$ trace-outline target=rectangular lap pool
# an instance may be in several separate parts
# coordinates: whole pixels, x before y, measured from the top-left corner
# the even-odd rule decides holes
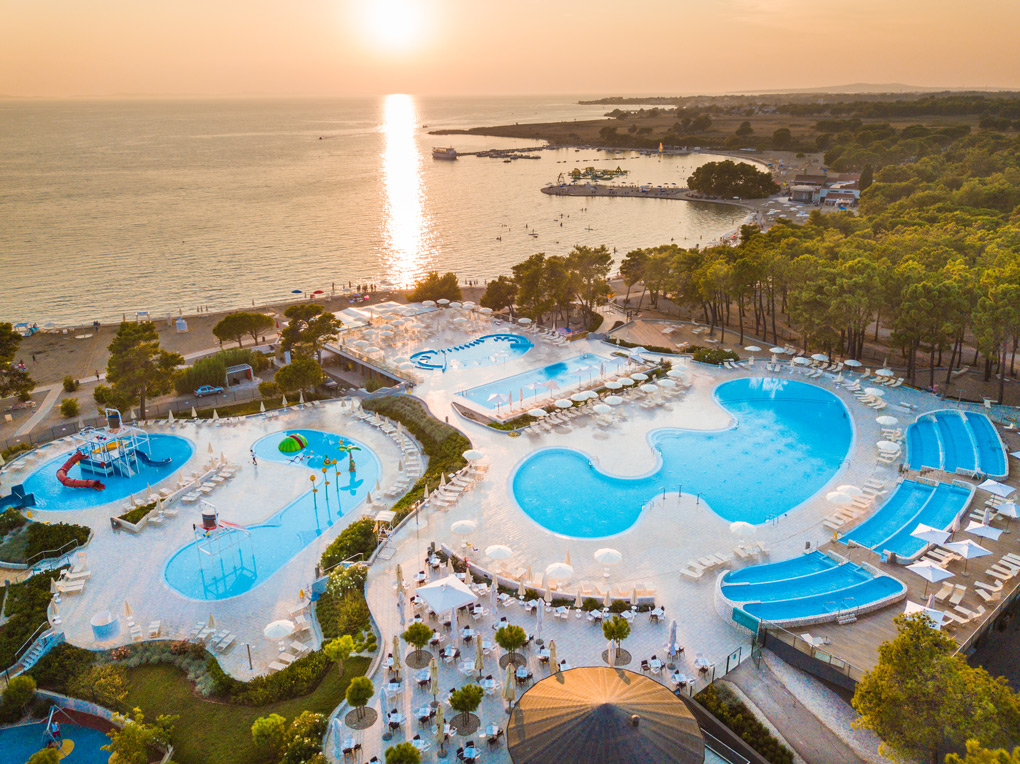
[[[586,353],[570,359],[462,391],[459,395],[484,408],[491,410],[510,404],[519,404],[522,398],[527,406],[532,400],[536,404],[551,397],[564,397],[579,389],[588,387],[602,377],[625,372],[629,363],[627,359],[613,359],[590,353]]]

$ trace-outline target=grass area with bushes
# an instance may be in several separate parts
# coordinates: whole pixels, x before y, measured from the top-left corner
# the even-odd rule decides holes
[[[0,668],[7,668],[14,663],[16,653],[46,619],[46,609],[51,597],[50,587],[51,581],[57,578],[63,568],[42,572],[22,582],[10,585],[8,589],[5,612],[6,622],[0,629]]]
[[[471,448],[471,443],[461,432],[431,415],[421,401],[406,394],[391,394],[365,399],[362,403],[363,408],[399,422],[418,440],[428,457],[428,463],[425,473],[405,495],[393,505],[392,509],[396,514],[395,524],[410,513],[412,506],[423,497],[426,486],[431,491],[438,487],[441,474],[455,472],[467,465],[462,453]]]
[[[29,443],[18,443],[0,451],[0,456],[2,456],[5,461],[24,452],[32,450],[35,446]]]
[[[30,522],[17,528],[7,535],[0,547],[0,561],[17,564],[31,564],[47,558],[46,552],[69,551],[64,548],[76,540],[80,547],[89,539],[90,529],[84,526],[62,523],[42,523]]]
[[[215,386],[225,386],[227,367],[245,364],[250,365],[256,374],[269,367],[270,361],[266,355],[248,348],[231,348],[197,360],[189,367],[181,370],[173,382],[178,395],[190,395],[198,388],[204,385]]]
[[[709,685],[695,696],[695,699],[723,724],[735,733],[756,751],[773,764],[793,764],[794,758],[792,751],[785,746],[756,718],[751,710],[725,689],[717,688],[713,685]]]
[[[139,522],[157,506],[156,502],[153,502],[137,507],[124,514],[117,517],[119,519],[132,524],[136,524]]]
[[[740,356],[735,352],[719,348],[710,348],[699,346],[690,346],[688,349],[695,361],[706,364],[719,365],[727,361],[734,361],[739,360]]]
[[[12,507],[0,514],[0,539],[24,525],[29,521],[22,515],[21,511]]]

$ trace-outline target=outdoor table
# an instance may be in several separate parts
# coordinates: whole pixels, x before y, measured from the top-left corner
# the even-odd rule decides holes
[[[559,666],[560,670],[563,671],[569,670],[571,667],[569,663],[568,663],[565,659],[560,661]]]
[[[384,692],[387,696],[391,696],[395,695],[399,693],[401,688],[400,683],[396,682],[389,682],[384,685]]]
[[[494,646],[492,640],[487,639],[483,639],[482,642],[483,652],[488,652],[492,650]]]
[[[653,671],[658,672],[662,670],[663,666],[662,661],[656,658],[654,658],[649,661],[649,666]]]
[[[494,724],[489,724],[486,728],[485,732],[488,737],[494,737],[498,735],[499,731],[498,725]]]
[[[398,712],[394,711],[387,714],[387,722],[389,727],[393,729],[400,727],[405,720],[404,716]]]
[[[677,671],[671,675],[670,680],[676,685],[681,687],[685,686],[690,682],[690,678],[681,672]]]
[[[425,668],[420,670],[415,673],[415,679],[419,686],[423,686],[429,683],[430,679],[430,672],[428,668]]]
[[[385,658],[383,662],[383,666],[388,669],[393,667],[394,661],[392,653]]]
[[[484,678],[480,681],[479,685],[484,691],[488,692],[495,689],[496,683],[495,679]]]
[[[551,652],[548,648],[544,647],[539,649],[538,653],[539,661],[542,663],[547,663],[551,656]]]
[[[449,646],[440,653],[444,661],[452,661],[456,656],[456,648]]]
[[[564,606],[559,606],[554,609],[554,613],[558,616],[564,616],[570,611]]]
[[[432,718],[433,708],[429,705],[425,705],[415,710],[414,713],[420,724],[425,725]]]
[[[461,638],[466,642],[470,642],[472,638],[477,634],[471,627],[464,627],[460,633]]]
[[[634,619],[635,613],[633,610],[627,610],[620,614],[623,618],[629,622]]]
[[[427,746],[427,741],[419,737],[415,737],[411,742],[414,747],[420,751],[424,751]]]
[[[663,617],[665,611],[661,608],[656,608],[649,612],[651,621],[657,621]]]
[[[425,571],[420,571],[414,575],[414,580],[420,583],[427,580],[427,576]]]
[[[465,748],[463,756],[466,761],[473,761],[477,758],[479,754],[479,750],[472,746],[471,747]]]
[[[434,568],[438,568],[441,564],[441,559],[437,556],[434,555],[429,558],[429,565]]]

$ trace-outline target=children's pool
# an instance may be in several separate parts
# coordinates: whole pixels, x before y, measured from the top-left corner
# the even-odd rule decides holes
[[[154,460],[171,459],[167,465],[140,464],[138,472],[130,478],[118,475],[102,476],[82,473],[79,465],[74,465],[69,471],[68,478],[86,479],[97,478],[105,485],[104,489],[66,487],[58,481],[56,473],[74,452],[69,450],[48,461],[34,471],[24,482],[26,491],[35,495],[37,510],[72,510],[85,509],[123,499],[133,494],[141,494],[147,492],[147,487],[155,484],[176,472],[189,460],[195,449],[190,441],[180,436],[165,434],[150,434],[149,439],[148,455]]]
[[[487,366],[504,362],[523,355],[533,348],[533,344],[530,339],[521,335],[508,333],[500,333],[482,336],[463,344],[446,348],[425,350],[413,354],[409,360],[420,368],[434,370],[445,370],[449,368],[469,368]]]
[[[649,438],[661,462],[651,473],[630,479],[610,474],[611,462],[597,466],[580,451],[562,448],[543,449],[526,458],[512,476],[512,494],[523,511],[546,529],[566,536],[591,538],[613,535],[633,526],[647,502],[664,492],[697,495],[724,519],[758,524],[789,511],[820,491],[834,476],[846,457],[852,442],[852,426],[845,405],[830,392],[807,383],[769,378],[744,378],[721,383],[715,390],[716,401],[735,416],[738,426],[721,431],[657,430]]]
[[[43,735],[46,724],[45,720],[16,726],[0,728],[0,761],[12,764],[23,764],[35,753],[43,748]],[[61,760],[63,764],[108,764],[110,752],[101,750],[102,746],[109,744],[109,739],[102,731],[65,722],[60,724],[62,739],[74,741],[74,747],[70,754]]]
[[[304,492],[263,523],[243,528],[223,528],[210,538],[201,537],[178,550],[165,565],[164,578],[172,588],[189,598],[201,600],[218,600],[243,594],[269,578],[315,539],[331,530],[341,518],[363,502],[370,490],[374,492],[380,473],[380,464],[374,452],[361,442],[337,434],[305,429],[289,429],[265,436],[252,446],[258,460],[287,464],[317,478],[318,493]],[[297,434],[306,440],[308,445],[296,453],[280,453],[279,446],[282,440],[292,434]],[[330,485],[324,487],[321,470],[326,457],[339,460],[338,469],[330,466],[327,475]],[[350,472],[350,455],[355,459],[355,472]],[[348,453],[340,446],[352,446],[358,449]]]
[[[630,362],[626,359],[612,359],[590,353],[586,353],[570,359],[465,390],[459,394],[485,409],[496,409],[509,403],[518,404],[523,400],[526,405],[530,400],[536,402],[553,397],[565,397],[583,387],[587,387],[601,377],[626,372]]]

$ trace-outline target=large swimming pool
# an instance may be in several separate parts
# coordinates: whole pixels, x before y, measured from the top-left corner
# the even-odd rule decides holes
[[[645,504],[662,492],[699,494],[712,510],[729,521],[741,520],[757,524],[791,510],[823,488],[839,470],[851,447],[853,432],[847,409],[835,395],[811,384],[771,378],[744,378],[721,383],[715,390],[715,399],[736,418],[737,426],[722,431],[656,430],[649,439],[661,462],[645,477],[627,478],[612,475],[610,462],[597,467],[587,455],[575,450],[559,448],[541,450],[524,459],[512,477],[512,493],[522,511],[551,532],[573,537],[604,537],[625,531],[635,523]]]
[[[204,539],[198,539],[177,551],[166,564],[163,577],[171,587],[185,596],[201,600],[218,600],[243,594],[268,579],[303,549],[336,524],[341,518],[364,501],[369,491],[373,491],[380,474],[380,464],[374,452],[358,441],[337,434],[305,429],[290,429],[268,435],[255,443],[253,448],[259,460],[287,464],[310,475],[316,474],[319,491],[314,497],[311,490],[304,492],[263,523],[236,530],[223,530],[218,552]],[[297,453],[280,453],[279,444],[290,434],[298,434],[309,444]],[[333,468],[329,467],[328,501],[322,482],[321,468],[326,457],[339,459],[338,481]],[[357,471],[349,472],[349,458],[340,449],[340,445],[352,445],[361,450],[352,451]],[[229,509],[221,507],[221,519],[229,520]]]
[[[411,361],[420,368],[432,370],[446,370],[450,368],[471,368],[492,365],[504,362],[523,355],[533,348],[533,342],[522,335],[507,333],[483,335],[461,345],[438,349],[431,349],[415,353],[410,357]]]
[[[192,456],[194,448],[190,441],[180,436],[164,434],[150,434],[149,439],[149,456],[155,460],[171,459],[167,465],[156,465],[142,464],[136,474],[130,477],[114,475],[100,477],[105,489],[66,487],[57,480],[56,473],[72,454],[70,450],[48,461],[33,472],[24,482],[25,490],[35,495],[37,510],[73,510],[84,509],[120,500],[132,495],[147,492],[147,486],[153,485],[179,470]],[[80,466],[76,465],[69,470],[68,478],[95,478],[93,474],[81,474]]]
[[[537,401],[551,397],[565,397],[583,387],[587,387],[602,376],[626,371],[629,360],[617,358],[612,359],[590,353],[586,353],[566,360],[462,391],[458,394],[484,408],[493,410],[506,405],[512,400],[516,405],[523,399],[526,404],[530,400]]]

